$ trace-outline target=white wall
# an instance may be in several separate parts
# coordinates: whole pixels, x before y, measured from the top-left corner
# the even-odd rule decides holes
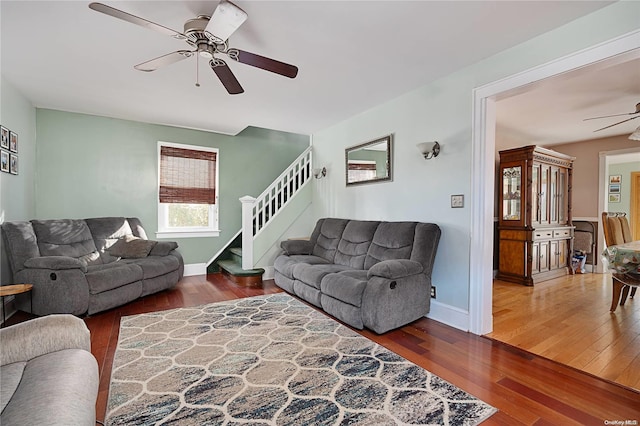
[[[640,3],[625,2],[615,4],[434,82],[314,134],[314,167],[327,166],[328,176],[315,189],[313,203],[316,218],[328,216],[362,219],[411,220],[437,223],[443,230],[432,278],[438,294],[437,305],[443,304],[450,308],[451,319],[446,312],[438,320],[459,324],[453,317],[469,309],[471,211],[469,204],[471,183],[472,135],[472,93],[473,89],[531,68],[637,29]],[[345,188],[344,149],[390,133],[394,134],[393,182]],[[443,148],[438,158],[426,161],[420,155],[415,145],[420,142],[438,140]],[[451,194],[465,194],[464,209],[450,209]]]

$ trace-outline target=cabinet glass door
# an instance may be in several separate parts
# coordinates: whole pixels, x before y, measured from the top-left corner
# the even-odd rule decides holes
[[[540,194],[539,198],[540,208],[540,223],[546,223],[548,220],[548,190],[549,170],[549,166],[541,165],[540,178]]]
[[[558,224],[558,199],[559,195],[558,186],[558,179],[559,169],[556,167],[551,167],[550,180],[549,189],[549,193],[550,215],[549,222],[553,224]]]
[[[559,211],[558,215],[558,222],[561,224],[566,224],[568,220],[568,204],[566,201],[567,199],[568,189],[567,170],[563,169],[559,169],[558,180],[558,207]]]
[[[531,220],[533,224],[540,224],[540,181],[539,177],[540,173],[540,164],[533,164],[532,169],[531,201],[531,213],[532,217]]]
[[[521,212],[522,168],[521,166],[502,168],[502,197],[503,203],[502,208],[503,220],[514,221],[520,221],[522,216]]]

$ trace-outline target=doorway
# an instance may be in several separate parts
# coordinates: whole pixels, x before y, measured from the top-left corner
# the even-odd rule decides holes
[[[473,110],[472,167],[471,208],[472,212],[471,227],[469,330],[476,334],[487,334],[493,330],[492,308],[493,254],[494,183],[495,175],[495,101],[510,92],[533,82],[541,80],[637,49],[637,36],[640,31],[635,31],[624,36],[514,76],[475,89],[473,93]]]

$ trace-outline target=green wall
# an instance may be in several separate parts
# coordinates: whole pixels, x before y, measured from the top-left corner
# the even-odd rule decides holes
[[[0,123],[5,127],[17,133],[19,137],[18,142],[19,175],[15,175],[0,172],[0,222],[15,220],[21,220],[27,217],[32,217],[35,213],[35,196],[36,142],[35,136],[36,110],[26,98],[10,83],[4,77],[0,77]],[[3,247],[4,243],[0,237],[0,285],[11,284],[11,276],[6,254]]]
[[[106,216],[134,216],[140,218],[150,238],[154,238],[157,228],[157,142],[160,141],[219,148],[219,160],[220,237],[188,238],[177,239],[186,264],[207,263],[241,228],[241,203],[237,200],[244,195],[258,196],[309,144],[309,136],[249,127],[235,137],[215,133],[37,108],[36,118],[37,142],[36,204],[35,217],[40,219],[57,218],[80,218]]]
[[[620,190],[620,202],[608,203],[608,207],[607,211],[612,212],[626,212],[628,217],[630,213],[631,197],[631,172],[640,172],[640,163],[636,162],[628,162],[630,163],[609,164],[609,176],[616,175],[621,175]]]

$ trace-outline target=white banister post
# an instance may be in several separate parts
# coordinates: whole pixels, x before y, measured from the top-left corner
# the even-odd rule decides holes
[[[246,270],[253,269],[253,209],[256,199],[256,198],[247,195],[239,199],[242,204],[242,268]]]

